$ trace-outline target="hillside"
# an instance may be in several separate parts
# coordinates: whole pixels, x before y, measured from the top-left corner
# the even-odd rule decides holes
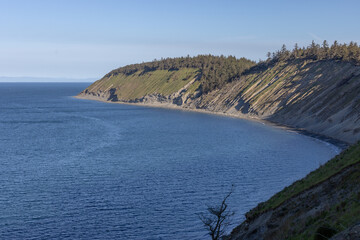
[[[304,60],[300,59],[277,63],[273,66],[261,71],[254,71],[242,76],[239,80],[228,84],[220,90],[213,91],[194,100],[187,106],[221,112],[237,116],[246,115],[267,120],[289,126],[302,129],[351,143],[357,142],[360,138],[360,97],[359,93],[360,87],[360,67],[352,64],[334,60]]]
[[[259,205],[246,214],[246,221],[233,230],[227,240],[255,239],[327,239],[336,234],[339,233],[334,239],[360,239],[360,232],[356,232],[360,227],[360,142],[348,149],[302,179],[294,183],[275,195],[267,201]],[[321,238],[322,235],[328,238]]]
[[[96,82],[84,91],[87,94],[92,94],[108,101],[128,101],[135,100],[147,95],[157,93],[165,96],[170,95],[187,85],[188,83],[197,78],[199,69],[189,68],[174,71],[158,70],[144,73],[140,70],[129,75],[121,74],[112,75]]]
[[[243,67],[240,71],[232,70],[237,68],[235,63],[226,69],[220,67],[227,63],[208,64],[208,68],[195,68],[195,66],[205,65],[206,57],[199,60],[199,65],[189,65],[166,69],[153,67],[115,70],[94,83],[78,95],[77,97],[106,101],[143,104],[168,107],[176,107],[220,113],[233,116],[263,119],[283,125],[289,126],[350,143],[354,143],[360,139],[360,97],[358,93],[360,89],[360,67],[353,63],[339,60],[328,59],[318,60],[302,58],[275,62],[264,67],[255,66],[251,61],[244,61]],[[225,77],[217,79],[216,75]]]

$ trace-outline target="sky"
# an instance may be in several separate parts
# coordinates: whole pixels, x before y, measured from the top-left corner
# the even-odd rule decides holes
[[[290,49],[297,43],[301,46],[308,46],[312,40],[320,44],[323,40],[345,42],[354,41],[360,43],[359,15],[360,1],[356,0],[309,0],[295,1],[265,0],[261,1],[251,0],[129,0],[0,0],[0,77],[31,77],[65,79],[98,79],[113,69],[129,64],[150,61],[164,57],[194,56],[199,54],[230,55],[249,58],[256,61],[266,58],[266,53],[280,49],[283,43]]]

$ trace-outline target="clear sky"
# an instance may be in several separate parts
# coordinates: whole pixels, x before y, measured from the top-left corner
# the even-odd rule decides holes
[[[360,0],[316,0],[288,1],[265,0],[261,1],[251,0],[213,0],[142,0],[22,0],[0,0],[0,76],[14,76],[81,78],[100,78],[112,69],[129,64],[152,60],[156,58],[203,54],[232,55],[249,58],[254,60],[265,59],[266,53],[280,48],[283,43],[292,48],[296,41],[300,46],[309,45],[313,39],[319,44],[325,39],[332,42],[336,39],[340,42],[356,41],[360,44]]]

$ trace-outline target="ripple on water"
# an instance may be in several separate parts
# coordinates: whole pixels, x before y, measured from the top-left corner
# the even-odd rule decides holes
[[[196,213],[206,211],[206,205],[218,204],[234,184],[234,192],[229,200],[229,207],[236,211],[232,227],[241,221],[245,212],[295,180],[305,175],[335,155],[338,150],[333,146],[312,138],[253,122],[204,114],[103,103],[69,98],[84,89],[86,84],[49,84],[19,85],[0,84],[0,182],[0,206],[0,239],[204,239],[208,238]]]

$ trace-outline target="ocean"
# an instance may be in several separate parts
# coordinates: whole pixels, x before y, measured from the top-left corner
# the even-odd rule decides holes
[[[210,239],[197,214],[206,212],[207,206],[218,205],[234,185],[233,192],[228,201],[229,209],[235,212],[228,231],[243,221],[246,212],[296,180],[301,178],[337,154],[340,149],[328,143],[290,131],[246,120],[192,112],[107,103],[72,98],[90,83],[0,83],[0,239],[195,239]]]

